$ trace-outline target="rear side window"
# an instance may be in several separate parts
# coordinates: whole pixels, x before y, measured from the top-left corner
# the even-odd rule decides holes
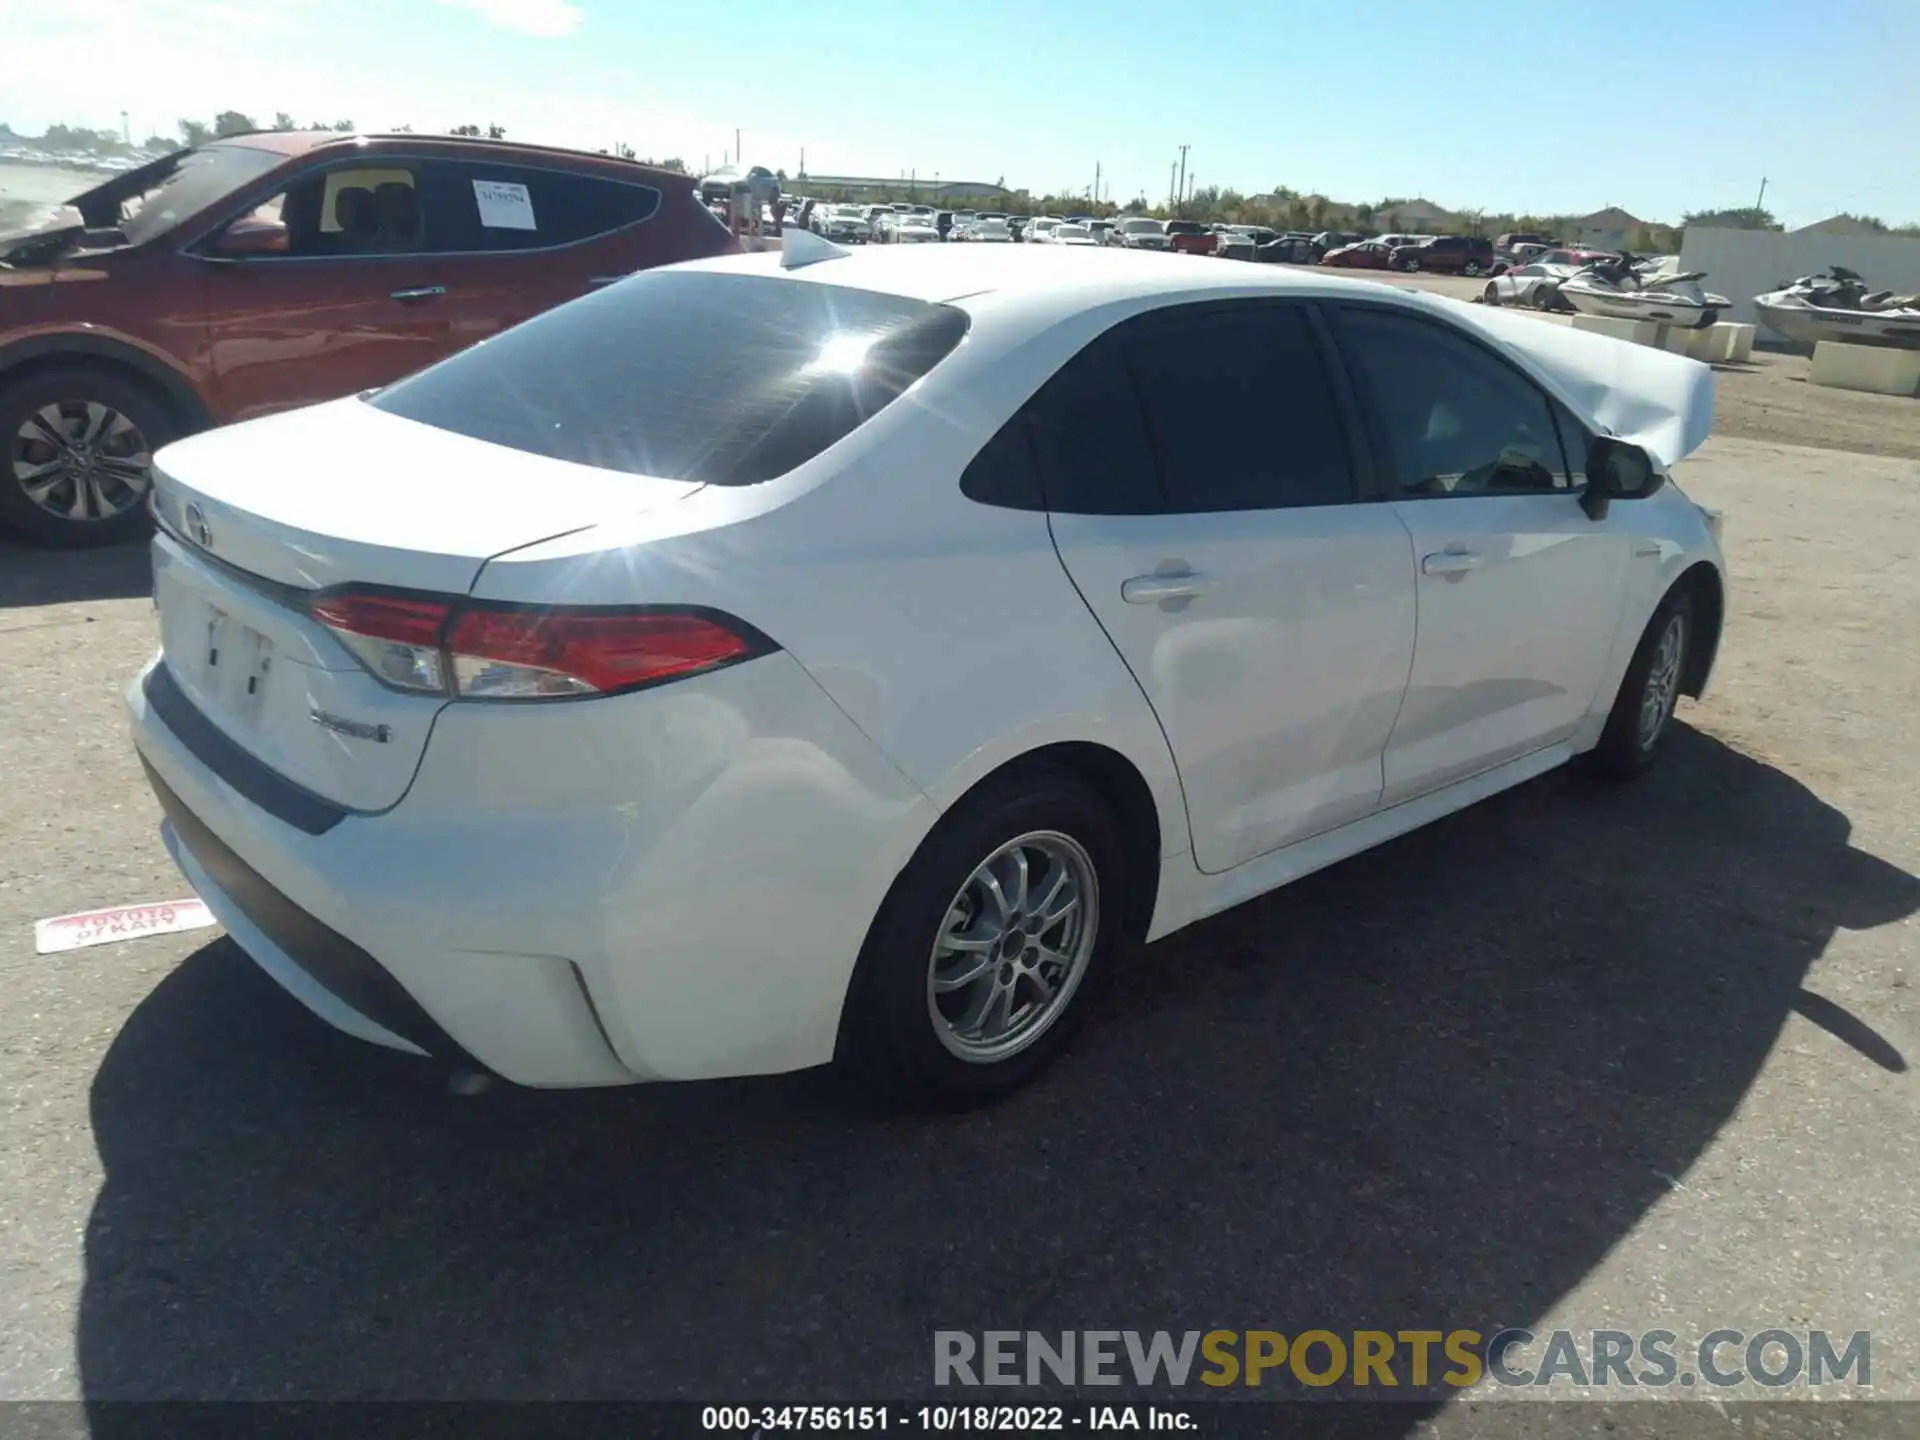
[[[1082,514],[1153,514],[1165,509],[1152,449],[1118,335],[1111,331],[1080,352],[1044,385],[1027,407],[1028,429],[1049,509]]]
[[[788,472],[851,433],[938,364],[965,336],[968,317],[953,307],[881,294],[767,276],[651,270],[532,319],[397,383],[369,400],[378,409],[455,433],[534,454],[636,474],[725,485],[753,484]]]
[[[1354,499],[1348,444],[1328,376],[1304,312],[1296,306],[1237,304],[1160,312],[1129,328],[1127,355],[1160,465],[1168,511],[1183,513],[1250,510],[1335,504]]]
[[[584,174],[519,166],[435,160],[418,166],[426,193],[427,246],[431,251],[478,253],[547,248],[575,243],[646,221],[659,210],[661,191],[649,185]]]

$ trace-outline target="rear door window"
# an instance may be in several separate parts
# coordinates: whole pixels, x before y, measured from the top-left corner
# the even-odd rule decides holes
[[[770,479],[803,464],[861,426],[945,358],[967,332],[967,316],[957,308],[890,295],[765,276],[663,270],[644,272],[501,333],[389,387],[369,401],[381,410],[469,437],[543,456],[635,474],[740,486]]]
[[[1129,327],[1127,357],[1159,464],[1169,512],[1180,513],[1253,510],[1339,504],[1355,498],[1349,446],[1332,386],[1304,311],[1299,306],[1235,303],[1184,307],[1155,313]]]
[[[552,248],[579,242],[647,221],[658,211],[663,198],[655,186],[605,177],[515,165],[438,160],[420,165],[430,219],[426,248],[439,253],[481,253]]]

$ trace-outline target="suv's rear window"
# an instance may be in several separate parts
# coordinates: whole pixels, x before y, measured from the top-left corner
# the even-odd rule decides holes
[[[470,437],[549,457],[637,474],[729,485],[755,484],[794,469],[853,431],[934,367],[964,337],[969,319],[954,307],[863,291],[767,276],[663,270],[640,274],[518,326],[383,390],[369,402],[390,413]]]

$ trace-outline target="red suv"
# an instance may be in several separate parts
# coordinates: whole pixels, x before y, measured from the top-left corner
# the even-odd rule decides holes
[[[0,519],[33,540],[56,545],[112,543],[143,532],[152,451],[193,430],[380,387],[468,345],[640,268],[739,250],[739,243],[697,200],[693,178],[609,157],[509,143],[421,136],[275,132],[241,136],[173,154],[105,181],[34,232],[0,237]]]

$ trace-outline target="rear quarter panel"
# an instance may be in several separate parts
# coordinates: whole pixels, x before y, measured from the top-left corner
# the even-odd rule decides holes
[[[1163,854],[1184,853],[1190,841],[1172,758],[1150,706],[1068,578],[1054,550],[1045,513],[982,506],[962,496],[958,479],[975,453],[1053,369],[1110,320],[1076,317],[1084,333],[1060,329],[1015,354],[975,341],[990,322],[991,298],[977,309],[976,333],[927,379],[849,438],[786,477],[751,488],[708,487],[640,526],[606,526],[494,559],[481,574],[475,593],[504,598],[699,603],[736,613],[778,641],[909,779],[943,810],[998,767],[1040,747],[1065,740],[1103,744],[1129,759],[1145,778],[1158,807]]]

